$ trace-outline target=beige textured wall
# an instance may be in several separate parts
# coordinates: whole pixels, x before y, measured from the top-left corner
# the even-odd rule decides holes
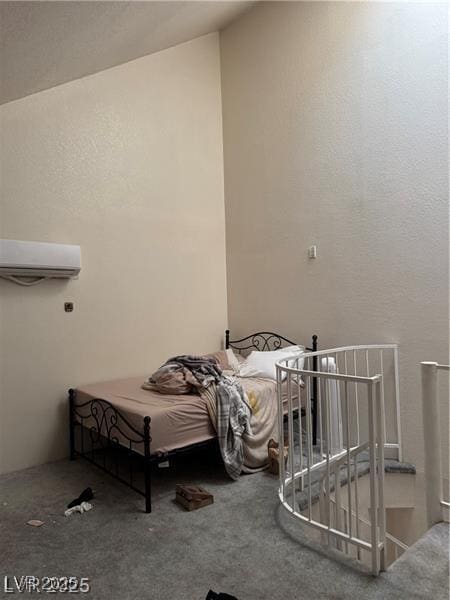
[[[117,377],[148,374],[172,353],[212,351],[220,346],[227,318],[226,293],[221,102],[218,34],[212,34],[194,41],[1,106],[1,237],[81,244],[83,267],[78,281],[51,281],[26,289],[0,279],[1,447],[1,471],[14,470],[67,455],[67,387]],[[71,315],[64,312],[63,301],[74,301],[75,309]]]
[[[422,465],[422,445],[419,362],[425,360],[449,361],[449,278],[447,86],[447,58],[448,36],[447,7],[444,3],[296,2],[261,3],[221,34],[222,95],[223,106],[229,321],[236,335],[267,327],[303,341],[317,331],[322,348],[353,344],[396,342],[400,344],[402,419],[406,458]],[[443,389],[442,411],[443,435],[448,440],[448,393]],[[318,244],[318,259],[307,260],[307,246]]]

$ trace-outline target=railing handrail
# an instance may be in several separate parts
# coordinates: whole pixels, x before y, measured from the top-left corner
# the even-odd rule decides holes
[[[315,371],[293,367],[289,367],[281,364],[284,360],[291,361],[294,359],[288,357],[282,359],[276,363],[276,367],[282,371],[302,375],[307,375],[314,378],[322,378],[335,380],[350,381],[360,383],[376,382],[382,379],[381,373],[370,377],[350,375],[317,370]]]
[[[393,343],[391,344],[381,344],[359,345],[355,345],[349,346],[339,347],[311,352],[306,352],[296,353],[295,356],[310,357],[333,354],[340,352],[358,350],[394,349],[399,349],[399,344]]]
[[[436,362],[432,361],[422,361],[421,364],[424,365],[430,366],[434,366],[439,370],[450,370],[450,365],[440,364]]]

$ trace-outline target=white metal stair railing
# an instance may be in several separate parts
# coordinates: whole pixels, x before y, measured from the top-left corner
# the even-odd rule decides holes
[[[398,559],[408,548],[406,544],[391,534],[386,531],[386,564],[388,565]],[[356,511],[352,510],[351,514],[351,518],[358,533],[363,539],[367,538],[370,534],[371,522],[360,515],[356,516]],[[341,518],[347,532],[349,527],[348,523],[350,512],[347,506],[341,506]],[[362,558],[359,546],[353,554],[347,548],[347,554],[350,554],[362,561]],[[333,514],[336,515],[336,507]],[[335,502],[331,499],[333,504]],[[389,556],[392,558],[389,560]]]
[[[421,363],[422,401],[424,448],[427,521],[428,527],[432,527],[436,523],[442,521],[449,521],[450,502],[444,500],[443,487],[442,450],[440,428],[440,415],[438,391],[438,372],[450,372],[450,366],[426,361]]]
[[[355,548],[356,559],[361,559],[361,550],[371,554],[372,573],[376,575],[385,568],[386,533],[384,495],[384,449],[401,458],[398,395],[398,358],[396,345],[372,346],[355,346],[310,353],[286,358],[277,363],[278,411],[279,438],[280,448],[287,446],[287,462],[280,450],[279,467],[280,477],[279,498],[285,509],[296,518],[319,531],[324,542],[348,554],[350,548]],[[358,491],[358,466],[361,461],[369,462],[370,505],[367,515],[370,526],[370,535],[362,537],[360,529],[361,518]],[[313,431],[311,411],[311,389],[317,391],[317,444],[313,447]],[[385,398],[389,399],[389,410],[395,422],[390,431],[393,438],[387,445],[385,439]],[[347,508],[346,518],[342,510],[342,497],[344,492]],[[347,483],[345,492],[340,489]]]

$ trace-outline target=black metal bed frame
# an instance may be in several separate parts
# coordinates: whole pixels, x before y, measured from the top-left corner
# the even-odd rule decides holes
[[[145,498],[145,512],[150,513],[152,509],[151,500],[151,465],[160,463],[175,455],[213,444],[217,444],[216,438],[172,450],[164,453],[160,452],[151,454],[151,416],[144,416],[142,432],[135,428],[122,413],[108,401],[100,398],[94,398],[82,403],[76,403],[76,389],[69,389],[69,423],[70,459],[74,461],[77,456],[81,456]],[[270,332],[258,332],[237,340],[230,340],[230,330],[225,330],[225,349],[232,348],[241,353],[252,349],[262,351],[281,349],[284,343],[295,345],[296,343],[280,335]],[[316,444],[317,414],[317,383],[314,377],[312,391],[313,443]],[[305,348],[309,351],[317,351],[317,335],[312,335],[312,348]],[[136,476],[139,471],[143,474],[143,488],[136,485]],[[313,369],[317,371],[317,357],[313,357]],[[124,460],[127,465],[124,476],[121,466]]]

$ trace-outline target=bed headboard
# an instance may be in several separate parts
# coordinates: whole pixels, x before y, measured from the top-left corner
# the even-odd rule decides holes
[[[270,332],[256,332],[240,339],[234,340],[230,340],[230,332],[227,328],[225,332],[225,349],[232,348],[240,353],[253,350],[264,351],[276,350],[289,345],[298,345],[298,343],[276,333]],[[317,444],[317,414],[318,408],[317,397],[317,378],[313,378],[311,400],[312,425],[313,429],[313,445]],[[314,352],[318,350],[318,337],[315,333],[312,337],[312,342],[311,347],[304,347],[307,352]],[[318,360],[317,356],[313,356],[313,370],[317,372]]]
[[[265,351],[277,350],[285,346],[296,345],[299,343],[290,340],[276,333],[270,332],[257,332],[240,339],[234,340],[230,340],[230,332],[227,328],[225,332],[225,349],[231,348],[237,350],[239,353],[252,350]],[[318,336],[313,334],[311,347],[306,347],[306,351],[316,351],[318,348]]]

